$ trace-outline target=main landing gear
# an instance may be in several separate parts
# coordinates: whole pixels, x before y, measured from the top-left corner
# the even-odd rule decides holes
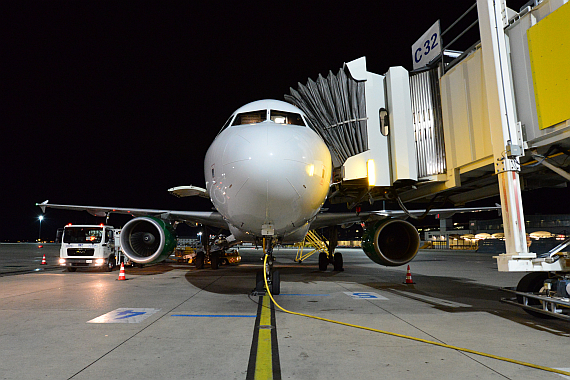
[[[319,271],[326,271],[329,264],[333,264],[333,271],[344,271],[343,264],[343,258],[342,253],[338,252],[329,255],[325,252],[320,252],[319,257]]]
[[[344,271],[343,264],[343,255],[339,252],[334,252],[337,246],[338,242],[338,231],[336,226],[330,228],[330,234],[328,244],[328,252],[321,251],[319,255],[319,271],[326,271],[328,264],[333,264],[333,271]]]
[[[272,254],[273,252],[273,245],[271,239],[265,239],[264,237],[263,242],[264,257],[266,264],[263,269],[256,274],[256,286],[255,291],[259,293],[265,292],[265,279],[267,279],[267,283],[270,291],[272,295],[280,295],[280,272],[277,270],[273,270],[273,266],[274,258]]]

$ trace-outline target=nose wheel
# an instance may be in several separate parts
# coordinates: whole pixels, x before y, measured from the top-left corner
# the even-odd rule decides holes
[[[273,266],[274,258],[272,254],[273,250],[273,245],[270,239],[264,239],[264,257],[266,264],[263,270],[256,273],[256,286],[255,291],[260,293],[265,291],[265,279],[267,279],[267,283],[271,294],[276,295],[280,295],[280,272],[277,270],[273,270]]]

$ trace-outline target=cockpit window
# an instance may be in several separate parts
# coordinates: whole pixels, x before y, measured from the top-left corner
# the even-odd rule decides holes
[[[247,112],[238,114],[235,118],[232,126],[252,124],[260,123],[261,122],[266,121],[267,117],[267,110],[261,110],[259,111]]]
[[[287,124],[291,125],[306,126],[300,114],[288,112],[272,110],[270,112],[270,120],[278,124]]]

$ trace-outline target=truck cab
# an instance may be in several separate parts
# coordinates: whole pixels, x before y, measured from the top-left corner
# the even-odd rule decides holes
[[[78,268],[87,268],[94,267],[111,272],[116,265],[119,254],[118,240],[114,236],[119,234],[120,230],[108,225],[74,225],[70,224],[64,227],[61,240],[61,244],[59,264],[66,267],[68,271],[73,272]]]

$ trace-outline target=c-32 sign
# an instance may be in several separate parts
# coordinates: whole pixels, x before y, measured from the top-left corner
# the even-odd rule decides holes
[[[441,40],[440,23],[438,19],[421,37],[412,46],[413,70],[418,69],[427,65],[428,63],[441,54]]]

